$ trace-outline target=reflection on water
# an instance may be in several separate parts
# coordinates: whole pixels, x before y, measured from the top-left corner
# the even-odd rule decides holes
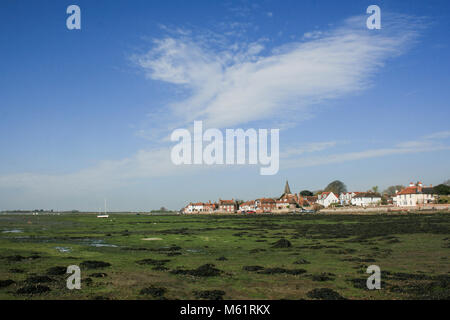
[[[24,231],[22,230],[17,229],[14,229],[10,230],[5,230],[1,232],[3,233],[21,233]]]

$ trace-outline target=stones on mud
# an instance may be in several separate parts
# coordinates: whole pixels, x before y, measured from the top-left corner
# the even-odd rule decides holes
[[[15,273],[18,274],[26,272],[25,271],[25,270],[17,268],[11,268],[13,269],[9,269],[10,274],[11,273]]]
[[[31,284],[47,283],[55,281],[53,279],[47,276],[41,276],[37,275],[39,276],[31,276],[26,279],[25,282]]]
[[[276,267],[274,268],[265,268],[265,269],[258,272],[258,273],[263,274],[283,274],[298,275],[303,274],[307,272],[307,270],[303,269],[288,269]]]
[[[342,261],[357,262],[365,262],[369,263],[376,262],[376,260],[372,258],[367,258],[361,257],[363,258],[356,257],[352,257],[350,258],[346,258],[342,259]]]
[[[312,280],[314,281],[321,282],[334,280],[334,277],[335,275],[331,273],[328,273],[324,272],[324,273],[313,275],[312,276]]]
[[[325,253],[330,254],[351,254],[356,252],[356,250],[354,249],[349,248],[346,248],[342,249],[334,249],[326,250]]]
[[[182,255],[182,253],[180,252],[176,252],[177,251],[173,252],[167,252],[166,254],[168,257]]]
[[[49,275],[58,276],[63,275],[67,273],[67,267],[61,266],[56,266],[48,269],[46,274]]]
[[[97,295],[99,296],[95,296],[91,299],[96,300],[110,300],[110,298],[105,296]]]
[[[16,292],[18,294],[39,294],[47,292],[51,291],[49,290],[51,289],[47,286],[37,284],[39,285],[27,285],[18,289]]]
[[[347,300],[343,297],[337,292],[331,289],[327,288],[317,288],[312,290],[307,293],[307,297],[312,298],[310,299],[330,300]]]
[[[285,239],[280,239],[274,243],[272,247],[275,248],[288,248],[292,246],[291,242],[289,240]]]
[[[221,290],[207,290],[203,291],[193,291],[194,297],[197,299],[216,300],[223,300],[223,296],[225,295],[225,292]]]
[[[5,257],[6,260],[10,262],[19,262],[25,260],[34,260],[40,258],[40,256],[36,254],[33,254],[33,255],[26,257],[19,255],[13,255]]]
[[[307,272],[305,269],[287,269],[279,267],[269,268],[263,268],[265,267],[254,265],[256,266],[244,266],[243,269],[244,271],[255,272],[259,273],[260,274],[283,274],[298,275],[303,274]]]
[[[80,265],[82,268],[89,269],[96,269],[103,268],[111,266],[111,264],[107,262],[91,260],[87,260],[80,263]]]
[[[108,277],[107,276],[107,274],[105,273],[93,273],[89,275],[89,277],[100,278]]]
[[[400,293],[405,295],[409,298],[417,299],[450,300],[450,275],[445,274],[432,277],[432,281],[427,280],[415,281],[410,281],[404,282],[400,285],[393,285],[388,288],[389,291],[395,293]]]
[[[16,282],[10,279],[5,279],[7,280],[0,280],[0,288],[4,288],[9,286],[15,283]]]
[[[243,270],[252,272],[259,271],[264,269],[264,267],[260,266],[245,266],[244,265]]]
[[[158,266],[160,267],[166,264],[166,263],[172,261],[167,259],[159,260],[148,258],[149,259],[144,259],[136,261],[137,264],[144,265],[149,265]]]
[[[356,278],[348,280],[348,282],[352,283],[353,287],[357,289],[368,289],[367,286],[367,279],[363,278]]]
[[[303,258],[299,259],[292,263],[295,264],[300,264],[298,265],[303,264],[310,264],[310,262],[305,259],[301,259]]]
[[[190,275],[200,277],[209,277],[221,275],[222,271],[216,268],[214,264],[205,264],[200,266],[196,269],[189,270],[187,269],[177,269],[170,271],[170,273],[175,274],[179,274]]]
[[[166,293],[167,289],[163,287],[159,287],[152,286],[145,288],[140,291],[140,295],[149,295],[155,298],[163,298],[164,294]]]
[[[248,252],[251,254],[257,253],[260,252],[264,252],[268,250],[261,248],[255,248],[257,249],[253,249]]]

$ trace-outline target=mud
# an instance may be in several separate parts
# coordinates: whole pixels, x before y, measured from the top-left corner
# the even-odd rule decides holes
[[[255,271],[259,271],[264,269],[264,267],[260,266],[245,266],[244,265],[243,270],[248,271],[254,272]]]
[[[21,288],[20,288],[15,292],[18,294],[28,294],[30,295],[35,294],[39,294],[51,291],[49,287],[48,286],[40,285],[28,285]]]
[[[221,290],[207,290],[205,291],[194,291],[193,293],[195,298],[197,299],[216,300],[223,300],[223,296],[225,295],[225,292]]]
[[[86,260],[88,261],[83,261],[81,264],[80,262],[80,266],[85,269],[94,269],[103,268],[111,266],[111,264],[107,262],[90,260]]]
[[[0,288],[8,287],[9,286],[15,283],[16,282],[10,279],[6,279],[8,280],[0,280]]]
[[[292,246],[291,242],[289,240],[285,239],[282,239],[278,240],[278,241],[274,243],[272,247],[275,248],[288,248]]]
[[[149,258],[147,259],[145,259],[136,261],[137,264],[144,265],[162,266],[167,263],[171,261],[172,260],[165,259],[161,260],[157,260]]]
[[[56,266],[48,269],[46,274],[49,275],[57,276],[66,274],[67,272],[67,267],[61,266]]]
[[[30,276],[24,281],[27,283],[32,284],[47,283],[55,281],[51,278],[47,276]]]
[[[89,277],[100,278],[108,277],[107,276],[107,274],[105,273],[93,273],[89,275]]]
[[[310,262],[305,259],[298,259],[300,260],[296,260],[296,261],[292,263],[295,264],[300,264],[298,265],[305,264],[310,264]]]
[[[216,266],[212,264],[205,264],[195,269],[190,270],[184,269],[177,269],[170,271],[170,273],[175,274],[182,274],[195,276],[200,277],[209,277],[221,275],[222,271],[214,267]]]
[[[331,289],[327,288],[318,288],[308,292],[307,296],[312,299],[329,300],[347,300],[343,297],[337,292]]]
[[[159,287],[152,286],[145,288],[140,291],[140,295],[149,295],[155,298],[162,298],[166,292],[167,290],[167,289],[163,287]]]

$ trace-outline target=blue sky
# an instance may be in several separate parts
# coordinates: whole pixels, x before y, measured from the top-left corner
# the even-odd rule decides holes
[[[339,178],[353,191],[366,190],[377,184],[380,188],[420,180],[426,184],[437,184],[449,178],[450,133],[449,118],[450,84],[449,1],[74,1],[5,1],[0,4],[0,173],[0,209],[27,209],[42,208],[96,210],[106,197],[113,210],[147,210],[164,206],[177,210],[187,202],[231,198],[250,199],[262,196],[278,196],[288,178],[293,191],[320,189]],[[280,128],[280,171],[275,176],[259,176],[259,166],[174,167],[168,155],[173,144],[167,138],[175,127],[191,127],[194,120],[203,120],[208,126],[220,128]],[[381,7],[382,30],[365,29],[366,9],[372,3]],[[82,30],[67,30],[66,9],[72,3],[81,7]]]

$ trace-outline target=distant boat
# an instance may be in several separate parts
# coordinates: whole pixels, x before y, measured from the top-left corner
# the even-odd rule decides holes
[[[108,218],[109,216],[106,212],[106,198],[104,204],[105,202],[104,213],[105,214],[101,214],[97,215],[97,218]]]

